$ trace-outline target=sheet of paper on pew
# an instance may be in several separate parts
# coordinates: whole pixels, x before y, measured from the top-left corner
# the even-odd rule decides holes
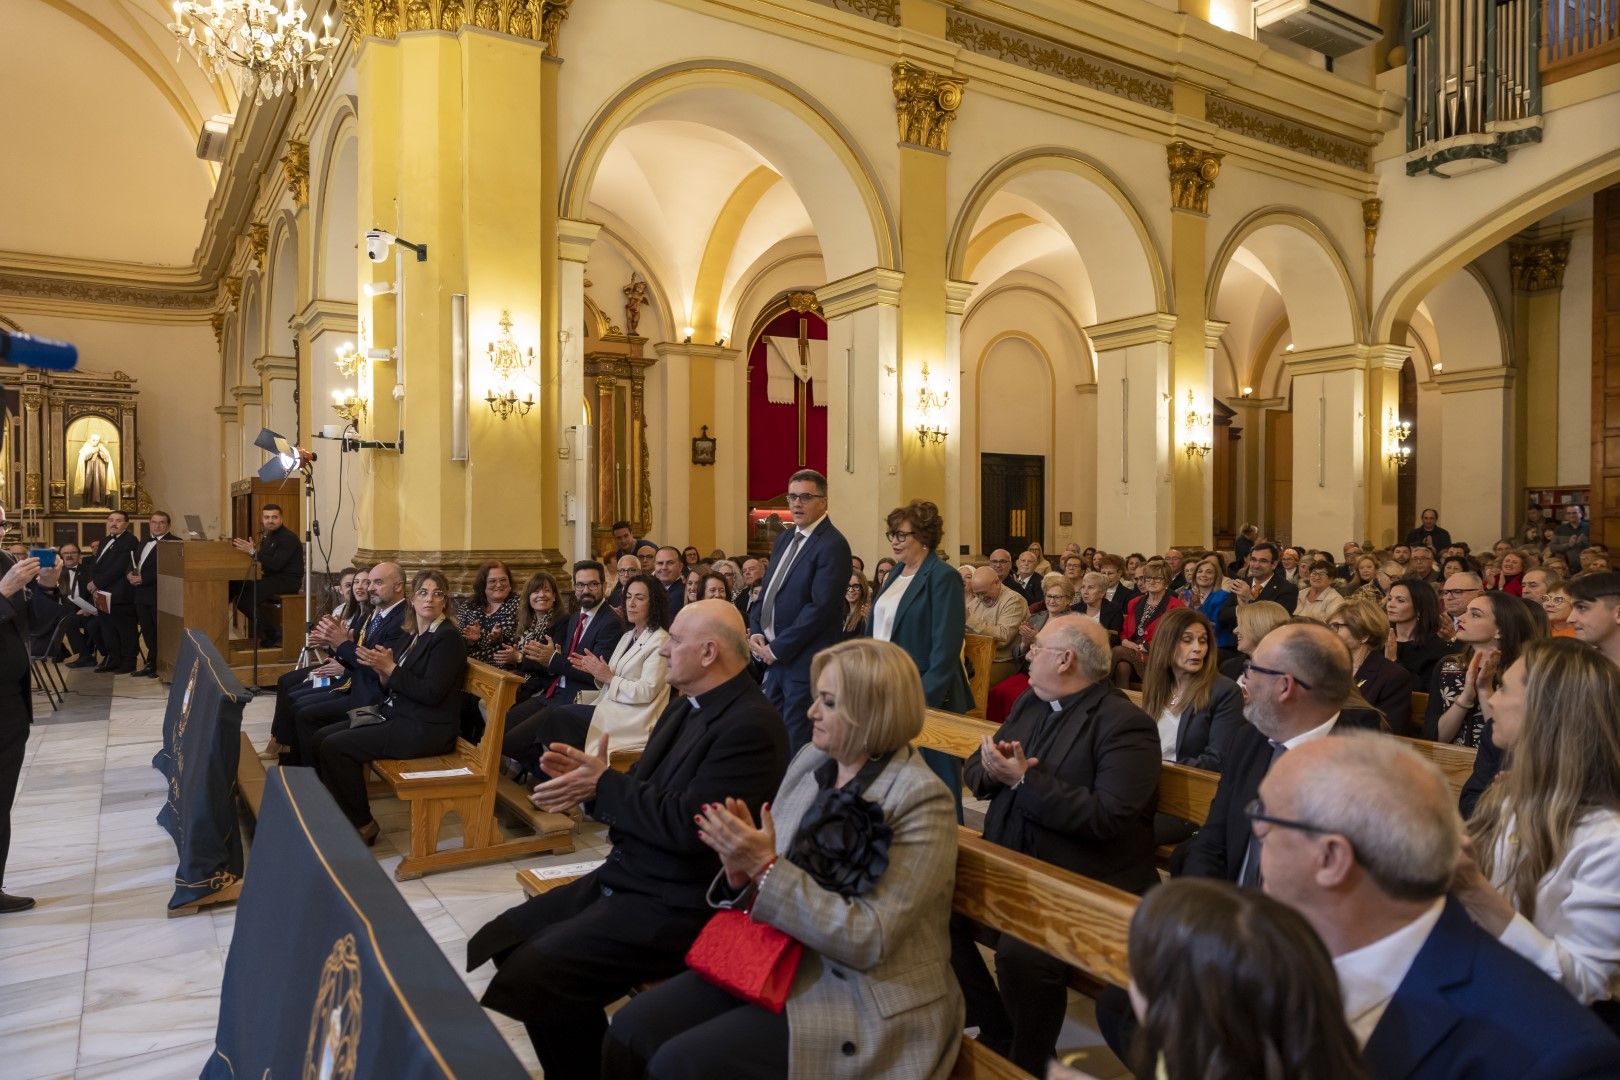
[[[452,769],[404,772],[400,774],[401,778],[406,780],[421,779],[436,779],[472,775],[472,770],[466,766]]]
[[[534,867],[529,871],[536,879],[547,881],[562,879],[572,879],[585,876],[604,865],[606,858],[595,859],[545,867]]]

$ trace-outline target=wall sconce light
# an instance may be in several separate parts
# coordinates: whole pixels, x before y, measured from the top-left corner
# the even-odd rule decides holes
[[[1245,386],[1241,388],[1241,397],[1248,398],[1252,396],[1254,392],[1254,388],[1251,386]]]
[[[518,399],[514,391],[510,389],[499,395],[492,390],[486,394],[485,400],[495,415],[504,421],[515,413],[520,417],[526,416],[535,403],[532,392],[523,399]]]
[[[1390,465],[1398,469],[1406,467],[1412,459],[1412,447],[1409,443],[1413,433],[1413,425],[1409,421],[1397,420],[1394,408],[1387,412],[1385,433],[1386,459]]]
[[[700,435],[692,438],[692,464],[712,466],[716,463],[716,455],[717,441],[709,435],[707,424],[702,426]]]
[[[519,347],[512,334],[512,322],[509,310],[503,310],[500,324],[502,331],[501,336],[487,347],[488,360],[502,390],[490,389],[484,399],[495,415],[504,421],[513,415],[526,416],[535,403],[532,391],[520,400],[509,384],[513,377],[527,372],[535,364],[535,349],[531,346],[526,350]]]
[[[929,386],[929,368],[925,360],[921,368],[922,382],[918,392],[918,406],[919,422],[916,429],[921,445],[943,444],[948,434],[935,414],[943,411],[949,406],[950,392],[946,391],[942,393],[931,390]]]
[[[357,349],[353,342],[345,342],[337,348],[333,362],[345,378],[356,378],[359,374],[365,358]]]
[[[1187,409],[1184,420],[1184,451],[1189,460],[1195,456],[1206,457],[1212,452],[1213,417],[1211,412],[1199,412],[1192,388],[1187,389]]]
[[[357,428],[365,418],[367,411],[366,400],[352,390],[333,390],[333,411],[348,424]]]

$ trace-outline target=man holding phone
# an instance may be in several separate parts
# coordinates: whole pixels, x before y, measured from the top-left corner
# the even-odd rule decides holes
[[[32,556],[17,558],[8,553],[0,553],[0,638],[0,915],[26,910],[35,906],[33,898],[9,895],[4,892],[4,871],[10,843],[10,816],[19,780],[32,718],[31,668],[27,643],[28,624],[24,591],[40,574],[40,561]],[[5,522],[4,508],[0,507],[0,532]]]

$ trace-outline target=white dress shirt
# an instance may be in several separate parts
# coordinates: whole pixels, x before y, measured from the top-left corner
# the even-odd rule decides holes
[[[827,514],[823,515],[807,525],[795,527],[801,538],[797,544],[792,544],[782,564],[776,569],[778,593],[797,560],[802,554],[813,532],[827,519]],[[774,641],[776,634],[775,619],[776,611],[773,603],[769,620],[762,622],[762,632],[768,642]],[[768,588],[772,579],[768,577],[763,585]]]
[[[1518,913],[1501,936],[1502,943],[1543,970],[1585,1004],[1620,997],[1620,812],[1594,807],[1579,819],[1561,862],[1537,883],[1534,920]],[[1514,865],[1514,828],[1511,819],[1495,849],[1493,884],[1513,903],[1507,882]]]
[[[1335,958],[1333,962],[1340,984],[1346,1019],[1359,1044],[1365,1046],[1392,998],[1442,914],[1445,901],[1442,897],[1417,919],[1386,937]]]
[[[872,636],[876,639],[886,641],[890,640],[902,596],[915,576],[915,573],[899,573],[901,566],[891,570],[891,575],[898,575],[898,579],[889,585],[872,607],[871,615],[873,626]]]

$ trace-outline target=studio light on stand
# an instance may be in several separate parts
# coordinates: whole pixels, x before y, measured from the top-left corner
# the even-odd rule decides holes
[[[313,659],[307,635],[313,627],[312,563],[314,551],[313,541],[319,537],[319,525],[315,513],[314,452],[294,445],[281,435],[265,427],[253,443],[273,456],[257,471],[262,481],[273,482],[301,474],[303,478],[302,488],[304,532],[304,610],[305,642],[297,661],[296,667],[306,667]],[[253,672],[254,685],[258,686],[258,651],[259,647],[257,577],[253,577],[253,614],[251,631],[254,643]]]

